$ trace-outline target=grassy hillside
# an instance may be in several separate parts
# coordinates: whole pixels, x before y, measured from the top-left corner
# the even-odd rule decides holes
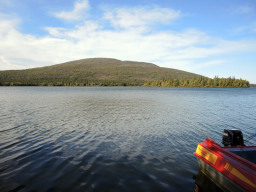
[[[37,68],[22,70],[18,70],[0,71],[0,85],[111,85],[142,85],[146,82],[152,82],[157,80],[170,79],[190,79],[199,78],[199,75],[179,70],[159,67],[153,64],[140,62],[122,61],[114,59],[98,58],[92,59],[84,59],[46,67]]]

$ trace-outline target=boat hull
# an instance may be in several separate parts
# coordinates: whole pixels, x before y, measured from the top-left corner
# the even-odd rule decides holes
[[[210,179],[222,190],[225,192],[245,192],[247,191],[224,175],[202,160],[203,159],[198,158],[198,161],[201,171]]]
[[[199,164],[202,171],[205,174],[212,180],[224,191],[245,191],[256,192],[256,166],[254,163],[247,160],[231,152],[233,150],[247,152],[245,151],[250,151],[250,152],[255,150],[256,155],[256,147],[222,147],[213,141],[207,138],[205,142],[199,143],[196,152],[194,153],[198,158]]]

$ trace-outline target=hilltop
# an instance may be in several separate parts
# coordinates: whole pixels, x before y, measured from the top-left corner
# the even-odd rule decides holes
[[[60,85],[71,86],[91,86],[96,85],[105,86],[114,86],[123,85],[140,86],[146,84],[144,83],[153,82],[158,80],[171,79],[176,79],[180,80],[187,79],[197,79],[201,77],[200,75],[170,68],[163,68],[151,63],[128,61],[121,61],[116,59],[102,58],[92,58],[90,59],[83,59],[45,67],[21,70],[14,70],[0,71],[0,85],[33,85],[38,86],[51,85],[56,86]]]

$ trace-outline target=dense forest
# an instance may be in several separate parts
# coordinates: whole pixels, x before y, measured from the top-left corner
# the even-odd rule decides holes
[[[180,70],[160,67],[156,65],[149,63],[129,61],[122,61],[114,59],[100,58],[95,58],[91,59],[84,59],[45,67],[22,70],[16,70],[0,71],[0,86],[150,86],[173,87],[249,87],[249,82],[241,79],[229,78],[220,78],[216,77],[213,79],[201,76],[200,75]]]
[[[162,87],[250,87],[250,85],[248,81],[241,79],[237,79],[229,77],[230,78],[220,78],[216,77],[212,79],[211,78],[203,77],[199,77],[201,78],[193,79],[182,79],[184,80],[174,79],[160,80],[152,82],[147,82],[143,85],[145,86]]]
[[[198,78],[201,76],[196,74],[187,72],[180,70],[160,67],[154,64],[141,62],[127,61],[121,61],[116,59],[100,58],[94,58],[92,59],[84,59],[46,67],[37,68],[22,70],[16,70],[0,71],[0,85],[9,86],[9,85],[22,86],[126,86],[142,86],[146,82],[150,82],[166,78],[177,78],[181,79],[185,78],[189,79]]]
[[[163,80],[149,81],[143,82],[145,81],[135,81],[137,80],[131,81],[122,80],[118,81],[85,81],[59,81],[55,80],[48,82],[50,81],[42,81],[42,82],[34,80],[30,80],[23,82],[7,82],[1,83],[0,81],[0,86],[135,86],[158,87],[250,87],[250,85],[248,81],[240,79],[228,78],[221,78],[215,77],[214,79],[203,77],[199,77],[201,78],[190,79],[186,79],[186,78],[181,80],[177,79],[171,79]]]

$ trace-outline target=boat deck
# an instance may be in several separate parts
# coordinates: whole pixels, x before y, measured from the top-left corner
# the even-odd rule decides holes
[[[241,149],[243,150],[239,149],[228,149],[228,151],[232,152],[232,153],[241,157],[244,159],[245,159],[255,164],[256,164],[256,149]]]

